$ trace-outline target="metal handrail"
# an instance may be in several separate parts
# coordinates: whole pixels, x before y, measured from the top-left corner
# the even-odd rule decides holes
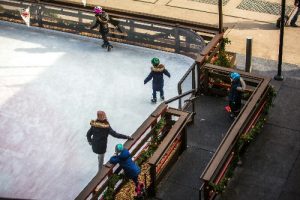
[[[196,89],[196,93],[199,86],[199,82],[198,80],[198,85],[196,85],[196,79],[195,75],[196,67],[199,66],[199,68],[203,65],[207,56],[222,39],[223,37],[223,33],[218,33],[220,34],[216,34],[215,36],[208,44],[200,53],[198,60],[197,58],[196,60],[187,71],[180,80],[177,85],[178,94],[181,95],[182,93],[182,85],[183,83],[191,72],[193,73],[192,78],[192,89]],[[199,80],[200,72],[197,73],[198,77],[197,79]],[[179,107],[181,107],[181,100],[179,100]],[[201,56],[201,60],[200,58]]]
[[[180,99],[185,96],[192,93],[195,93],[196,91],[197,90],[193,89],[191,90],[190,90],[179,95],[165,101],[166,104],[168,104],[179,99]],[[178,108],[181,109],[181,108],[182,107]]]

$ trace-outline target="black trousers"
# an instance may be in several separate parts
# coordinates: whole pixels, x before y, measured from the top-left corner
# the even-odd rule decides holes
[[[237,99],[236,101],[229,101],[229,105],[231,109],[231,112],[235,115],[237,116],[240,111],[241,107],[241,99]]]
[[[110,44],[109,43],[107,36],[109,32],[109,30],[107,29],[101,29],[100,31],[103,41],[104,44],[106,45]]]

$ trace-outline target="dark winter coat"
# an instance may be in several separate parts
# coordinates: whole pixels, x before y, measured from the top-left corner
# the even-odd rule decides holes
[[[119,163],[119,164],[124,171],[126,176],[127,177],[131,179],[137,177],[141,171],[139,167],[133,162],[129,152],[127,149],[123,149],[120,154],[116,156],[112,156],[109,161],[110,163],[115,164]]]
[[[298,8],[300,8],[300,0],[295,0],[294,5],[297,5]]]
[[[125,135],[117,133],[110,127],[109,123],[103,123],[97,120],[96,121],[92,120],[90,123],[91,127],[87,133],[87,139],[90,144],[91,142],[92,148],[94,153],[99,154],[104,154],[106,151],[107,145],[107,141],[108,135],[110,135],[114,137],[124,139],[128,139],[129,137]]]
[[[95,15],[96,19],[96,20],[95,24],[90,28],[93,29],[99,26],[100,24],[99,32],[104,33],[108,33],[109,31],[108,25],[109,17],[107,13],[105,12],[104,12],[100,15]]]
[[[237,90],[238,87],[242,87],[242,85],[240,81],[240,79],[239,79],[232,81],[230,90],[229,95],[229,101],[234,102],[239,102],[241,101],[242,93],[242,92]]]
[[[144,85],[145,84],[153,78],[152,85],[153,90],[158,91],[162,89],[164,85],[164,81],[163,76],[164,74],[170,78],[170,73],[165,69],[164,65],[160,64],[157,66],[155,66],[151,68],[151,71],[144,81]]]

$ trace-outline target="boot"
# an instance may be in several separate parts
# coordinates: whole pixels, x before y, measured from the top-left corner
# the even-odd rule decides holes
[[[160,96],[161,100],[164,100],[165,99],[164,96]]]
[[[107,50],[110,51],[112,51],[110,50],[114,47],[110,44],[107,45]]]
[[[299,26],[294,23],[290,23],[290,26],[294,27],[298,27]]]
[[[156,103],[157,101],[157,99],[156,98],[152,98],[151,101],[152,103]]]
[[[107,48],[108,45],[105,43],[103,43],[102,46],[102,48]]]
[[[145,194],[145,187],[143,183],[139,183],[135,190],[136,192],[136,199],[143,199],[143,198]]]

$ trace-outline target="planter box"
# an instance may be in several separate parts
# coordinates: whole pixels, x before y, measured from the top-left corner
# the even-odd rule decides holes
[[[230,68],[235,68],[236,66],[236,53],[232,52],[225,52],[230,64]],[[220,65],[215,64],[218,59],[218,54],[215,55],[215,56],[211,58],[210,63],[211,64],[213,64],[218,66]]]
[[[236,53],[232,52],[226,52],[226,53],[228,56],[230,61],[231,67],[231,68],[235,68],[236,66]]]

